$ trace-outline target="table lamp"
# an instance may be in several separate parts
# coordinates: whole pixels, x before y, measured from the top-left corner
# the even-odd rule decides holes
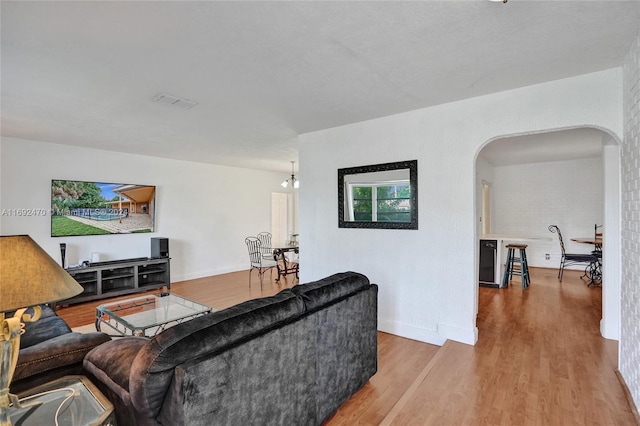
[[[24,331],[24,322],[34,322],[40,318],[41,310],[39,305],[67,299],[81,293],[83,289],[64,269],[27,235],[0,236],[0,426],[11,425],[9,410],[10,403],[17,407],[21,406],[16,396],[9,393],[10,384],[16,366],[20,344],[20,336]],[[12,317],[7,317],[11,311],[15,311]],[[27,313],[27,308],[31,308],[32,313]]]

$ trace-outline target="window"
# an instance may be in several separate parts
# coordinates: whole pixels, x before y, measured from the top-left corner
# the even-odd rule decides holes
[[[411,222],[411,192],[409,180],[401,181],[378,182],[372,183],[361,183],[351,182],[347,186],[349,205],[349,219],[353,221],[364,222]]]
[[[368,165],[338,169],[338,228],[395,229],[418,230],[418,169],[417,160]]]

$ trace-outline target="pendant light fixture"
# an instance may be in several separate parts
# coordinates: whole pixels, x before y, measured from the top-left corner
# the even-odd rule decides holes
[[[287,188],[291,183],[294,189],[298,189],[299,187],[299,180],[295,178],[294,171],[294,165],[295,161],[291,161],[292,167],[291,165],[292,170],[290,179],[287,179],[281,183],[281,187]]]

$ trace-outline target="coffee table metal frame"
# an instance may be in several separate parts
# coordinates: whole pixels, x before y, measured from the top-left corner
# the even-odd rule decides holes
[[[195,318],[211,312],[212,308],[181,296],[166,292],[121,300],[100,305],[96,309],[96,330],[101,331],[103,325],[107,326],[120,336],[130,335],[135,336],[152,337],[169,327]]]

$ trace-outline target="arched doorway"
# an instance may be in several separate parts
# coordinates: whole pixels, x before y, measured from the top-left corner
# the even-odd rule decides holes
[[[524,135],[502,135],[488,140],[478,152],[475,165],[476,187],[475,204],[478,240],[483,232],[483,221],[493,224],[491,231],[508,234],[524,232],[514,222],[505,221],[505,217],[515,216],[526,225],[530,235],[544,235],[551,221],[565,221],[570,233],[593,232],[594,223],[603,224],[606,234],[603,246],[603,280],[602,315],[600,330],[602,337],[619,340],[620,314],[620,156],[619,140],[606,130],[590,127],[567,129],[552,129]],[[548,188],[533,185],[516,188],[521,192],[504,197],[504,193],[514,189],[503,182],[521,172],[526,176],[535,172],[548,174],[547,181],[552,178],[553,184]],[[558,245],[557,239],[549,239],[548,243],[532,247],[532,253],[528,255],[530,265],[553,268],[560,260],[547,255]],[[518,214],[511,210],[506,212],[504,217],[498,216],[502,209],[497,204],[506,203],[505,199],[520,200],[529,207]],[[484,189],[489,183],[492,188],[491,209],[483,209]],[[581,187],[580,179],[571,181],[565,186],[561,177],[581,174],[587,187]],[[583,200],[578,197],[591,197],[597,198],[598,212],[593,212],[593,201],[578,206]],[[490,218],[482,218],[483,211],[499,212]],[[495,179],[501,180],[501,184],[496,184]]]

